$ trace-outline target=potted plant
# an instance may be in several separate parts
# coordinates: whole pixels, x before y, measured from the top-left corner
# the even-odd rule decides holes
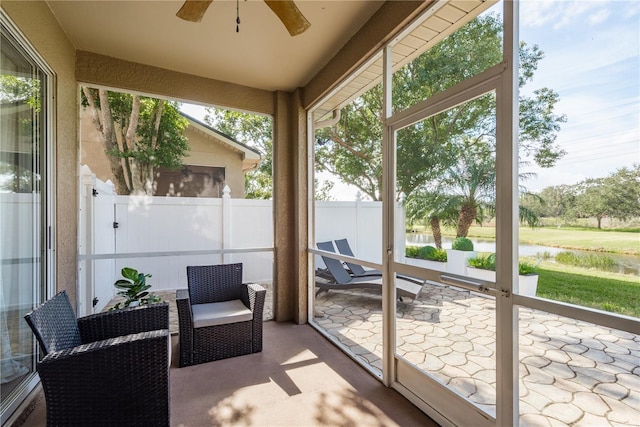
[[[140,305],[144,305],[161,302],[163,300],[158,296],[147,291],[152,286],[146,283],[146,279],[153,276],[149,274],[140,273],[135,268],[125,267],[121,270],[121,274],[125,278],[117,280],[113,285],[120,290],[116,294],[125,298],[125,302],[119,302],[110,310],[116,310],[128,307],[134,307]]]
[[[414,246],[408,246],[405,250],[406,260],[408,264],[427,268],[440,271],[446,271],[447,253],[445,250],[434,247],[434,246],[427,245],[422,247]]]
[[[537,291],[537,285],[539,276],[537,270],[537,266],[520,260],[519,265],[519,272],[518,293],[522,295],[531,296],[535,296]]]
[[[447,250],[447,271],[455,274],[466,275],[467,260],[477,256],[477,253],[474,249],[473,242],[469,239],[465,237],[457,237],[452,243],[452,248]]]
[[[496,262],[495,253],[485,256],[477,256],[468,260],[467,275],[479,279],[495,282],[496,278],[495,274]],[[536,265],[523,261],[519,261],[518,267],[519,267],[518,293],[522,295],[532,296],[536,296],[538,278],[537,267]]]
[[[468,259],[467,274],[472,277],[484,280],[495,282],[495,254],[491,254],[487,256],[478,255],[479,256]]]

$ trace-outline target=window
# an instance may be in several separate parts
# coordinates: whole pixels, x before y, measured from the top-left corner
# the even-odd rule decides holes
[[[21,43],[19,37],[13,33],[2,15],[0,77],[0,337],[1,341],[0,376],[1,416],[3,424],[35,383],[36,341],[23,319],[24,314],[46,299],[50,263],[48,259],[49,252],[48,237],[50,205],[48,186],[47,163],[51,157],[49,153],[47,91],[50,86],[50,76],[25,43]]]

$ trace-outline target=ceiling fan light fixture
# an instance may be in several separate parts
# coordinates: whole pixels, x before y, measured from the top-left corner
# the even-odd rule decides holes
[[[296,5],[293,0],[263,0],[280,20],[292,37],[303,33],[311,26],[310,22],[305,18]],[[180,18],[192,22],[201,22],[204,15],[213,0],[186,0],[176,15]],[[239,32],[240,19],[239,14],[239,0],[237,0],[236,32]]]

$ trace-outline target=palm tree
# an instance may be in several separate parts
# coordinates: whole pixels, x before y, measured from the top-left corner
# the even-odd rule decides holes
[[[456,226],[456,237],[466,237],[470,227],[474,222],[481,223],[484,217],[495,215],[495,185],[496,181],[495,164],[493,153],[487,145],[467,143],[464,150],[460,151],[457,161],[452,164],[438,180],[436,184],[427,184],[416,190],[407,198],[406,203],[407,214],[409,219],[423,218],[427,219],[431,227],[437,248],[441,248],[441,234],[440,227],[442,223]],[[534,212],[520,205],[519,210],[520,221],[525,222],[532,227],[537,225],[538,219]],[[521,174],[521,180],[527,179],[530,174]]]

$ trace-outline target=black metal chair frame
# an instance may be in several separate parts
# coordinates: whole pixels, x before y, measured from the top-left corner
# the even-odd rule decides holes
[[[225,264],[187,267],[188,289],[181,289],[176,291],[176,302],[178,310],[179,328],[180,367],[188,366],[262,351],[263,310],[267,291],[260,285],[253,283],[242,283],[242,263],[234,264]],[[253,316],[251,320],[212,326],[194,328],[192,305],[227,301],[239,299],[251,311]]]

